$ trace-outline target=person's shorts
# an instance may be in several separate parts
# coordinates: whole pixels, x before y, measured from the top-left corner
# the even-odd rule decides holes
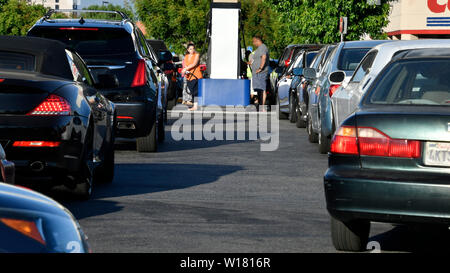
[[[259,73],[254,73],[252,76],[252,82],[253,90],[257,91],[260,90],[265,90],[267,89],[267,85],[268,73],[266,72],[263,72]]]

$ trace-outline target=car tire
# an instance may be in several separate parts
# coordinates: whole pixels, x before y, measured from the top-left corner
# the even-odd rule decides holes
[[[289,112],[289,120],[291,123],[295,123],[297,119],[297,109],[296,104],[297,106],[297,101],[296,97],[291,91],[290,95]]]
[[[115,132],[114,128],[116,128],[116,119],[114,114],[112,135],[111,138],[110,146],[108,150],[105,154],[103,164],[100,166],[95,170],[94,183],[108,184],[113,182],[115,169],[115,150],[114,146],[115,138]]]
[[[278,105],[278,109],[277,114],[278,112],[278,119],[280,120],[284,120],[288,119],[288,115],[285,113],[281,112],[280,103],[279,98],[277,93],[276,95],[276,104]]]
[[[158,134],[157,138],[159,143],[163,143],[165,140],[165,121],[164,123],[165,118],[161,117],[160,119],[159,117],[157,133]]]
[[[136,139],[136,147],[138,152],[142,153],[157,152],[157,122],[155,121],[152,126],[152,128],[149,134],[150,135],[148,135],[144,137],[140,137]]]
[[[308,139],[310,143],[317,143],[318,141],[318,135],[313,131],[312,122],[311,118],[308,115],[307,120],[307,127]]]
[[[296,112],[297,117],[296,120],[296,127],[299,128],[306,128],[307,123],[305,121],[303,118],[303,116],[299,106],[297,104],[295,112]]]
[[[93,134],[93,130],[90,126],[86,137],[89,141],[84,145],[83,149],[81,165],[80,164],[79,171],[74,175],[74,179],[75,187],[73,191],[75,198],[81,200],[88,200],[91,198],[93,189],[93,176],[90,165],[94,166],[93,165]]]
[[[331,232],[332,242],[336,250],[341,251],[360,252],[365,250],[367,245],[370,231],[370,221],[354,221],[346,223],[338,220],[331,216]]]
[[[331,141],[330,138],[322,133],[322,131],[320,128],[318,137],[319,147],[319,152],[322,154],[327,154],[330,150]]]

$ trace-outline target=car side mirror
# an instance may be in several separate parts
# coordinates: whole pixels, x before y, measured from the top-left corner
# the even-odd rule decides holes
[[[15,184],[15,167],[14,163],[6,160],[6,154],[1,144],[0,146],[0,164],[1,174],[1,178],[4,183],[13,184]]]
[[[344,81],[346,77],[346,73],[343,71],[336,71],[332,73],[331,73],[328,78],[330,83],[333,84],[342,84]]]
[[[305,69],[301,68],[294,68],[293,71],[293,75],[298,76],[303,76],[303,70]]]
[[[305,78],[312,79],[316,79],[317,77],[317,73],[315,69],[313,68],[304,68],[303,71],[303,75]]]
[[[173,56],[171,52],[169,51],[162,51],[160,52],[159,53],[159,61],[162,63],[168,62],[173,60]]]
[[[280,66],[276,68],[275,71],[277,74],[282,74],[284,69],[284,67],[280,67]]]
[[[116,75],[107,73],[109,74],[101,74],[97,75],[97,78],[98,80],[95,87],[98,89],[111,89],[119,87],[119,81]]]

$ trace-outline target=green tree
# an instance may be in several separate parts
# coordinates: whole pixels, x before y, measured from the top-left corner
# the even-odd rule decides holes
[[[133,9],[131,5],[128,1],[124,1],[124,5],[123,6],[110,4],[106,5],[91,5],[85,8],[82,9],[87,10],[92,10],[113,11],[120,11],[124,13],[129,17],[135,21],[136,17],[133,11]],[[115,19],[120,19],[120,15],[101,13],[84,13],[82,14],[84,18],[106,19],[114,20]]]
[[[380,5],[372,5],[368,4],[367,0],[323,0],[319,1],[311,0],[264,0],[273,6],[280,16],[280,23],[285,26],[284,40],[290,43],[332,43],[340,40],[340,35],[338,31],[338,20],[340,16],[348,16],[348,33],[345,40],[358,40],[365,34],[369,35],[372,39],[382,39],[387,37],[382,28],[387,26],[391,0],[382,0]]]
[[[148,36],[152,38],[164,40],[175,52],[180,53],[185,52],[184,44],[192,40],[197,46],[199,51],[206,52],[205,39],[206,41],[206,33],[207,15],[209,11],[209,6],[210,0],[136,0],[135,5],[136,11],[139,18],[144,24],[147,30]]]
[[[47,10],[41,5],[32,5],[28,4],[25,0],[1,0],[0,11],[0,35],[25,35],[34,23],[45,14]]]

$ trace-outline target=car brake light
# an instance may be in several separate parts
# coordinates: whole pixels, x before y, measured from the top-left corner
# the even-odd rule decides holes
[[[331,145],[330,149],[331,153],[339,154],[343,154],[358,155],[358,144],[357,142],[356,127],[342,126],[338,130],[334,136]]]
[[[5,79],[0,79],[0,83],[4,82]]]
[[[138,64],[133,81],[131,85],[131,87],[136,87],[146,85],[147,81],[146,69],[146,65],[145,60],[141,59],[138,62]]]
[[[331,85],[329,89],[329,96],[332,97],[334,93],[341,85],[337,85],[339,84],[335,85]],[[325,95],[326,97],[326,93],[324,93]]]
[[[117,116],[117,119],[135,119],[133,117],[129,116]]]
[[[15,230],[35,240],[44,245],[46,245],[46,243],[38,229],[35,222],[31,221],[13,219],[5,218],[0,218],[0,221],[4,224],[10,228]]]
[[[13,147],[54,147],[58,147],[60,146],[60,142],[46,141],[16,141],[13,143]]]
[[[337,132],[333,138],[331,145],[331,153],[342,154],[346,154],[385,157],[414,158],[419,158],[421,155],[421,145],[420,141],[399,139],[393,139],[377,129],[368,127],[360,127],[342,126]]]
[[[50,96],[46,98],[43,102],[32,111],[26,115],[42,115],[46,116],[53,115],[70,115],[71,108],[69,103],[63,98],[59,96],[55,95],[50,95]]]
[[[286,60],[285,61],[285,67],[288,67],[290,64],[290,59]]]
[[[93,28],[77,27],[61,27],[58,29],[63,30],[74,30],[89,31],[98,31],[98,28]]]

